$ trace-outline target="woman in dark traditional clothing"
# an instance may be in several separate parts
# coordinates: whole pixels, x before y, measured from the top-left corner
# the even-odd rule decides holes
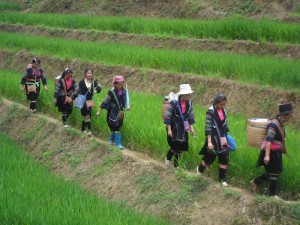
[[[167,133],[167,140],[170,147],[167,153],[165,161],[166,166],[168,167],[170,166],[170,162],[173,156],[175,156],[174,163],[175,168],[179,166],[178,161],[182,152],[188,150],[188,132],[191,132],[195,136],[195,132],[193,126],[195,122],[194,118],[194,114],[191,101],[190,96],[193,92],[189,84],[180,84],[180,90],[177,94],[178,99],[171,101],[168,107],[164,119],[164,123],[168,126],[166,127]]]
[[[275,119],[270,122],[267,127],[266,136],[263,142],[257,164],[257,166],[264,166],[266,172],[254,179],[251,183],[251,189],[255,192],[260,184],[268,180],[269,180],[269,195],[278,198],[276,188],[277,190],[277,181],[279,173],[283,172],[282,154],[287,154],[287,151],[285,147],[285,137],[286,135],[284,126],[285,122],[288,122],[292,116],[293,109],[292,104],[289,103],[285,104],[279,105],[279,112]]]
[[[225,108],[227,101],[226,97],[223,93],[219,93],[214,99],[213,105],[209,108],[206,114],[205,132],[206,138],[205,143],[201,150],[199,154],[203,156],[201,164],[197,168],[197,174],[201,176],[207,166],[211,165],[217,157],[220,164],[219,171],[219,180],[222,186],[224,187],[228,186],[226,179],[226,174],[228,165],[229,157],[229,145],[228,147],[226,136],[229,131],[226,113]]]
[[[130,107],[131,106],[126,106],[126,91],[124,88],[124,80],[123,76],[114,76],[113,79],[113,89],[109,90],[105,98],[102,102],[97,113],[99,117],[102,109],[107,109],[107,123],[110,129],[111,133],[110,137],[109,138],[109,142],[112,146],[114,142],[114,140],[116,140],[117,147],[122,151],[123,147],[121,143],[121,135],[120,130],[123,124],[124,118],[124,110],[126,107],[128,111]]]
[[[54,97],[54,103],[58,108],[59,112],[63,113],[62,114],[62,119],[63,125],[64,127],[68,127],[67,121],[72,111],[73,106],[71,97],[76,88],[75,80],[73,77],[73,73],[71,69],[67,68],[66,68],[57,83],[55,88]]]
[[[42,80],[43,85],[45,90],[48,91],[46,78],[42,69],[40,67],[39,69],[40,62],[41,62],[39,58],[33,58],[32,60],[32,64],[29,64],[23,77],[22,76],[21,85],[21,91],[22,91],[26,90],[27,100],[30,100],[30,109],[32,113],[36,113],[36,101],[39,95],[40,91],[40,85],[41,87],[40,81]]]
[[[79,83],[77,87],[75,92],[73,93],[72,98],[74,100],[78,97],[79,93],[81,95],[85,95],[86,97],[86,101],[84,105],[81,109],[81,113],[83,117],[82,126],[81,131],[85,133],[89,136],[91,136],[91,122],[92,108],[94,105],[92,98],[93,100],[94,93],[100,93],[102,89],[101,85],[95,80],[93,78],[93,70],[89,68],[88,67],[85,71],[85,78],[82,79]]]

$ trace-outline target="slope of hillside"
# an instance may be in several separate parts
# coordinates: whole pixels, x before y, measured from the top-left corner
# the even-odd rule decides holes
[[[300,57],[299,33],[300,29],[300,3],[296,0],[155,0],[89,0],[85,1],[69,0],[60,1],[54,0],[14,0],[4,4],[17,3],[6,7],[27,14],[6,12],[2,13],[0,27],[0,70],[12,70],[21,75],[32,57],[40,56],[49,83],[67,66],[73,69],[76,80],[80,80],[86,67],[94,68],[94,77],[105,87],[111,87],[111,76],[118,74],[123,75],[132,92],[149,93],[164,96],[171,91],[178,92],[178,86],[183,83],[190,83],[195,92],[192,98],[197,107],[210,105],[212,97],[219,92],[225,92],[229,100],[226,108],[230,114],[236,116],[243,115],[243,126],[247,123],[246,118],[257,117],[273,117],[277,111],[279,103],[292,102],[296,108],[291,125],[296,129],[300,129],[300,99],[298,71],[298,64]],[[43,111],[46,115],[32,116],[25,107],[5,99],[2,101],[0,95],[0,128],[25,148],[28,153],[52,172],[79,183],[85,188],[109,199],[151,214],[162,216],[174,224],[300,224],[300,202],[277,201],[261,195],[254,195],[245,190],[233,187],[224,189],[211,179],[197,177],[195,173],[182,170],[165,170],[164,164],[136,151],[151,152],[145,147],[136,147],[139,141],[124,144],[135,151],[125,150],[121,153],[101,140],[95,137],[88,139],[75,129],[63,129],[58,121],[48,116],[49,112]],[[187,18],[198,19],[197,23],[212,23],[207,29],[207,36],[194,36],[188,32],[177,34],[175,30],[202,30],[191,26],[195,20],[159,20],[161,21],[141,17],[160,18]],[[110,20],[110,25],[101,26],[104,20],[95,16],[91,22],[86,15],[117,16],[104,19]],[[240,187],[245,187],[248,183],[248,178],[241,179],[233,177],[231,182]],[[287,190],[286,196],[280,195],[286,199],[299,200],[300,194]],[[171,66],[155,67],[153,62],[166,60]],[[224,18],[233,17],[231,26],[223,26]],[[182,62],[172,60],[171,52],[183,58]],[[206,57],[191,59],[190,55],[207,53]],[[249,26],[241,25],[241,17],[250,18],[255,20],[244,20]],[[221,33],[211,32],[214,27],[222,27]],[[53,13],[51,21],[47,23],[48,16],[45,12]],[[129,61],[117,61],[117,57],[129,59]],[[228,72],[225,77],[223,73],[224,63]],[[15,92],[3,91],[7,97]],[[135,58],[142,51],[149,53],[146,57],[141,54]],[[293,173],[286,173],[285,179],[289,179]],[[171,70],[179,65],[183,65],[180,70]],[[222,19],[217,21],[208,21],[199,19]],[[259,18],[267,18],[269,22],[265,23]],[[297,162],[291,166],[292,170],[298,166]],[[255,76],[259,75],[255,82],[250,84]],[[97,135],[105,137],[100,129]],[[212,52],[210,62],[205,61]],[[102,46],[107,46],[106,51],[100,50]],[[0,12],[4,8],[0,0]],[[186,26],[181,26],[181,22],[188,22]],[[235,68],[247,68],[241,72]],[[127,16],[133,18],[119,18],[118,16]],[[73,54],[73,45],[78,53]],[[15,91],[18,82],[13,82]],[[267,192],[262,187],[260,194]],[[296,178],[293,186],[298,187]],[[284,39],[285,35],[294,39]],[[69,14],[68,18],[59,16]],[[205,175],[210,176],[212,169]],[[152,147],[156,143],[148,142]],[[245,76],[244,81],[238,77]],[[232,63],[227,61],[232,57]],[[195,65],[196,70],[190,70]],[[212,65],[209,70],[207,65]],[[248,174],[253,174],[246,169]],[[41,23],[35,23],[39,19]]]
[[[127,149],[122,152],[109,146],[104,142],[95,137],[88,139],[75,129],[65,129],[60,126],[60,122],[44,115],[31,115],[27,107],[2,99],[0,109],[1,116],[0,121],[0,128],[9,135],[18,143],[24,146],[28,153],[51,171],[79,183],[88,190],[92,190],[98,195],[116,201],[122,201],[126,205],[145,212],[163,216],[174,224],[275,224],[299,224],[300,207],[299,203],[274,200],[265,197],[252,195],[248,191],[232,187],[224,189],[218,183],[206,178],[200,178],[194,173],[189,173],[183,170],[166,170],[163,164],[152,159],[141,153],[134,153]]]

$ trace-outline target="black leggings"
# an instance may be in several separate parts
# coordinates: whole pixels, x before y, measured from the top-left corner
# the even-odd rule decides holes
[[[36,108],[36,102],[38,95],[38,93],[35,93],[31,92],[27,94],[27,99],[30,100],[30,106],[29,106],[31,110],[35,110]]]
[[[178,163],[180,156],[181,153],[176,153],[172,151],[174,150],[170,149],[169,150],[166,156],[167,160],[171,160],[174,155],[175,160],[174,158],[174,167],[178,167],[179,164]]]

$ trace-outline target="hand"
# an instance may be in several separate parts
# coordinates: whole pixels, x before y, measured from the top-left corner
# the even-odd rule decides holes
[[[71,103],[72,102],[72,98],[66,98],[65,105],[67,103]]]
[[[196,136],[196,132],[192,129],[191,132],[193,137],[194,136],[195,137]]]
[[[47,91],[48,91],[48,90],[47,86],[44,86],[44,90]]]
[[[287,151],[285,146],[284,145],[282,152],[284,154],[288,155]]]
[[[265,156],[264,159],[265,166],[266,164],[267,166],[270,160],[270,157],[269,156]]]
[[[168,135],[169,137],[173,137],[172,132],[172,130],[168,130]]]
[[[208,144],[208,148],[209,150],[213,150],[214,148],[213,144],[210,142]]]
[[[20,89],[22,93],[25,89],[25,86],[24,85],[20,87],[22,88]]]
[[[101,113],[100,111],[99,111],[95,114],[99,117]]]
[[[53,101],[54,105],[57,105],[57,100],[56,97]]]

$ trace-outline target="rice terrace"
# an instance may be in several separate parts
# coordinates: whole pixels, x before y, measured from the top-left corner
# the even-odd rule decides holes
[[[80,0],[0,0],[0,141],[0,224],[7,225],[50,225],[154,224],[215,225],[222,224],[295,225],[300,224],[300,89],[300,0]],[[222,138],[215,118],[210,122],[209,107],[230,130],[220,130],[232,136],[236,144],[236,150],[225,149],[226,161],[218,145]],[[258,147],[251,146],[249,123],[258,118],[275,119],[284,122],[284,133],[275,121],[257,127],[263,134],[263,138],[258,140]],[[178,124],[184,125],[182,132],[190,137],[181,143],[174,135],[174,128],[180,134]],[[282,171],[273,174],[274,159],[279,161]],[[261,153],[265,168],[256,166]],[[273,145],[278,136],[280,140],[277,149]],[[212,139],[215,135],[221,137],[215,143]],[[199,155],[202,146],[206,153]],[[182,114],[176,118],[176,109]],[[231,147],[228,139],[224,146]],[[88,89],[85,95],[83,87]],[[222,102],[224,108],[218,108]],[[174,100],[167,101],[167,96]]]

